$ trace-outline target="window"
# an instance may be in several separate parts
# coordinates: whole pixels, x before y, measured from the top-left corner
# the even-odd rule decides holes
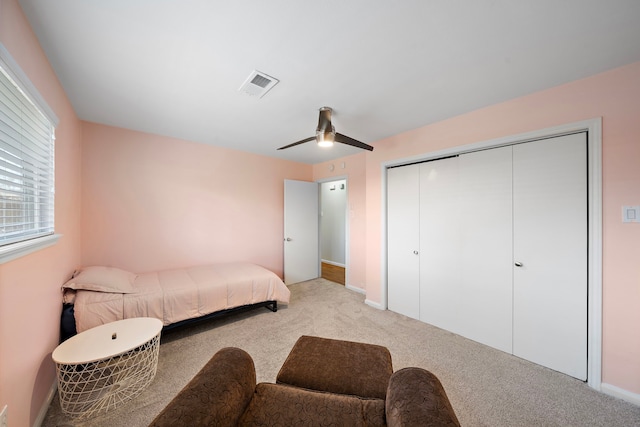
[[[0,256],[13,253],[18,249],[23,252],[28,246],[39,246],[43,241],[51,241],[45,237],[54,235],[54,146],[56,119],[34,88],[3,47],[0,44]]]

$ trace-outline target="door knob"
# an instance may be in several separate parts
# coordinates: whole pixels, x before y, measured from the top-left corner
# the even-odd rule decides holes
[[[418,255],[419,252],[416,250],[415,250],[412,252],[416,255]]]
[[[293,240],[289,237],[288,237],[284,240],[288,241],[292,241]]]
[[[522,267],[523,265],[523,263],[519,262],[515,262],[515,266],[518,267]]]

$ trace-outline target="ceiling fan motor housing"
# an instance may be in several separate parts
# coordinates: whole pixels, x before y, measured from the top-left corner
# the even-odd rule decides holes
[[[335,133],[335,129],[332,125],[331,120],[332,109],[326,106],[319,109],[320,113],[319,115],[319,119],[317,128],[317,132],[327,132],[327,131]]]

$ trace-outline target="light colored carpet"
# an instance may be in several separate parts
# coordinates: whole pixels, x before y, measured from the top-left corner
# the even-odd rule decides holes
[[[410,366],[418,366],[434,372],[440,379],[463,426],[608,426],[640,426],[640,407],[594,391],[580,381],[426,324],[389,311],[381,311],[364,304],[364,296],[322,278],[289,286],[292,292],[291,302],[274,313],[263,308],[167,333],[163,337],[160,349],[158,372],[152,384],[140,396],[107,414],[82,422],[71,420],[61,413],[56,394],[42,426],[115,427],[146,426],[212,356],[219,349],[232,345],[246,350],[254,359],[258,382],[274,382],[278,371],[296,340],[302,335],[310,335],[378,344],[387,347],[391,352],[394,370]]]

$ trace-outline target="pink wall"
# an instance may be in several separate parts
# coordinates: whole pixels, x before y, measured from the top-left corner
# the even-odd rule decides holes
[[[108,264],[140,272],[207,262],[242,259],[257,262],[282,274],[282,180],[287,179],[315,180],[332,176],[324,164],[310,166],[78,121],[16,0],[0,0],[0,40],[27,74],[60,119],[56,144],[56,231],[64,235],[57,245],[0,266],[0,408],[8,403],[10,426],[32,425],[40,411],[56,375],[49,355],[57,343],[61,284],[77,265]],[[640,62],[613,71],[494,106],[398,135],[375,143],[376,150],[334,161],[334,174],[349,176],[350,230],[350,285],[367,289],[367,300],[381,302],[381,162],[597,117],[603,117],[603,330],[603,381],[640,395],[640,344],[635,327],[640,324],[638,302],[640,295],[640,224],[621,224],[620,205],[640,205],[640,143]],[[346,161],[345,171],[338,167],[340,161]]]
[[[381,303],[381,248],[382,212],[381,163],[388,161],[408,157],[452,147],[504,137],[598,117],[603,119],[603,382],[640,395],[640,342],[637,331],[640,320],[640,262],[640,224],[622,224],[621,219],[621,205],[640,205],[640,62],[602,74],[486,108],[385,139],[374,144],[376,150],[366,154],[366,287],[368,300]]]
[[[312,166],[216,147],[89,123],[83,123],[82,190],[82,264],[112,265],[137,273],[206,263],[247,260],[265,266],[282,276],[283,262],[283,179],[312,180]]]
[[[27,22],[16,0],[0,0],[0,41],[19,65],[61,121],[57,128],[55,176],[56,184],[55,231],[63,236],[56,245],[0,265],[0,409],[6,404],[8,408],[8,425],[13,426],[31,426],[36,420],[55,381],[55,369],[50,354],[58,344],[61,303],[60,287],[80,261],[80,177],[81,133],[80,123]]]

